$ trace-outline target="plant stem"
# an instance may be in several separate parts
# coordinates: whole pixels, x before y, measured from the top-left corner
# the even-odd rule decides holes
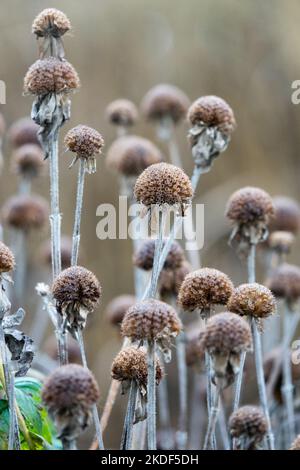
[[[20,195],[27,195],[31,193],[31,179],[27,177],[22,177],[20,181],[20,182],[19,186],[18,191]]]
[[[58,153],[58,134],[57,131],[52,139],[50,155],[49,154],[50,164],[50,188],[51,210],[50,220],[51,232],[52,265],[53,278],[57,277],[61,270],[61,240],[60,236],[61,232],[61,217],[59,205],[59,176]]]
[[[173,448],[174,444],[171,422],[169,402],[168,396],[167,379],[165,375],[161,381],[158,387],[158,398],[159,416],[159,420],[160,428],[162,439],[161,438],[163,450],[169,450]]]
[[[133,429],[135,410],[136,406],[137,390],[137,386],[136,381],[132,380],[131,383],[128,401],[127,411],[126,414],[121,443],[121,450],[130,450],[132,446]]]
[[[185,349],[185,335],[182,331],[176,338],[177,363],[178,367],[179,394],[179,415],[178,430],[176,434],[177,447],[180,451],[186,449],[187,443],[187,371]]]
[[[154,340],[148,340],[147,349],[148,380],[147,383],[147,434],[148,450],[156,450],[156,375],[155,352],[156,346]]]
[[[77,265],[80,241],[80,231],[81,219],[83,200],[84,187],[85,173],[85,162],[84,158],[79,158],[79,166],[77,186],[76,206],[75,213],[75,218],[74,223],[72,244],[71,265],[73,266]]]
[[[189,443],[189,450],[194,450],[199,449],[202,435],[203,431],[203,425],[205,418],[207,407],[201,397],[202,388],[201,385],[202,378],[200,374],[195,371],[193,375],[193,384],[191,405],[190,414],[190,418]]]
[[[284,346],[283,352],[283,380],[282,393],[286,412],[287,422],[287,445],[294,441],[295,435],[295,418],[293,400],[293,385],[292,380],[291,357],[289,343]],[[286,303],[283,322],[284,322],[284,337],[288,336],[290,320],[290,312],[288,307]]]
[[[205,438],[205,440],[203,450],[213,449],[212,443],[213,441],[213,437],[215,430],[217,419],[219,409],[220,393],[220,387],[217,386],[216,389],[213,403],[211,408],[210,409],[207,432]]]
[[[159,263],[163,247],[163,240],[164,218],[164,214],[165,216],[164,210],[159,207],[158,210],[158,237],[155,244],[155,248],[153,264],[152,272],[151,277],[149,294],[149,298],[154,298],[156,293],[158,281],[160,273],[159,268]]]

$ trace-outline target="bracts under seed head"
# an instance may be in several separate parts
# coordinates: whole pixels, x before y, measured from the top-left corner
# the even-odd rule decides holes
[[[237,439],[238,448],[242,450],[254,450],[258,449],[267,433],[267,424],[266,419],[261,409],[255,406],[251,406],[247,405],[240,408],[232,414],[229,420],[229,428],[231,436]]]
[[[155,251],[155,245],[156,241],[153,239],[149,239],[142,243],[135,253],[133,259],[134,265],[143,270],[147,271],[153,268],[154,255]],[[164,265],[163,269],[168,270],[174,270],[180,267],[184,260],[184,251],[176,240],[172,244]]]
[[[109,322],[114,326],[120,327],[120,325],[128,309],[133,306],[136,302],[136,297],[132,295],[122,295],[112,299],[106,307],[105,311],[105,315]]]
[[[94,173],[96,170],[96,156],[101,154],[104,145],[104,141],[100,133],[94,129],[90,127],[83,125],[79,125],[69,130],[65,137],[64,142],[66,149],[76,154],[75,158],[71,164],[71,167],[79,159],[83,159],[85,163],[85,168],[88,173]]]
[[[2,209],[2,219],[5,224],[12,228],[22,230],[26,232],[32,229],[41,229],[47,222],[49,215],[49,209],[48,202],[42,197],[34,195],[21,195],[19,196],[14,196],[7,200]]]
[[[290,308],[293,309],[298,301],[300,297],[300,267],[286,263],[283,263],[271,273],[270,277],[267,282],[267,284],[270,289],[276,297],[285,299],[289,305]]]
[[[109,104],[106,109],[106,115],[107,119],[110,123],[119,127],[127,128],[135,125],[138,119],[138,111],[134,103],[126,99],[117,99]]]
[[[35,178],[39,176],[44,166],[44,156],[40,146],[35,144],[26,144],[17,148],[14,152],[12,156],[12,167],[18,174],[24,178],[29,179]]]
[[[37,39],[42,39],[42,42],[40,46],[40,56],[44,57],[48,54],[63,59],[64,57],[64,49],[61,37],[71,29],[71,23],[64,13],[54,8],[48,8],[39,13],[32,25],[32,33],[36,35]]]

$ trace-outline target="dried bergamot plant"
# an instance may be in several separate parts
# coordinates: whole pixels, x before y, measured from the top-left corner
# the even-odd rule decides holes
[[[62,36],[71,30],[71,23],[65,14],[61,11],[54,8],[47,8],[38,14],[34,20],[32,26],[32,32],[40,42],[39,47],[40,57],[43,58],[48,54],[51,56],[59,57],[60,59],[64,59],[64,49],[62,41]]]
[[[262,410],[255,406],[246,405],[238,409],[230,416],[229,423],[229,428],[231,436],[235,439],[237,450],[260,450],[264,438],[265,438],[267,431],[267,424],[266,419]]]

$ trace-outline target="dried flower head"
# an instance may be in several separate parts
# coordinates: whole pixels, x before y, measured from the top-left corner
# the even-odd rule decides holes
[[[239,370],[241,353],[251,349],[252,339],[250,327],[244,319],[234,313],[228,312],[213,315],[208,321],[205,329],[201,334],[201,342],[205,350],[211,355],[214,374],[212,378],[214,382],[219,384],[222,388],[231,384]]]
[[[37,60],[29,69],[24,78],[24,89],[25,93],[41,96],[53,93],[59,94],[64,93],[68,93],[79,88],[80,84],[78,75],[74,68],[69,62],[60,60],[53,57]]]
[[[173,165],[166,163],[159,163],[150,166],[139,176],[135,184],[134,193],[137,201],[148,207],[152,205],[179,205],[183,213],[186,206],[190,201],[193,195],[193,190],[190,180],[183,170]]]
[[[138,111],[134,103],[126,99],[117,99],[109,104],[106,109],[106,115],[108,120],[111,124],[116,125],[122,127],[129,127],[135,125],[138,119]]]
[[[62,271],[55,279],[52,286],[52,293],[55,300],[58,312],[67,319],[69,328],[72,332],[85,327],[87,316],[89,313],[93,312],[99,303],[101,295],[101,287],[99,281],[93,273],[85,268],[80,266],[73,266]]]
[[[12,158],[12,164],[13,168],[17,173],[26,178],[30,179],[39,176],[44,166],[44,156],[42,150],[40,146],[35,144],[26,144],[17,148],[14,152]]]
[[[300,267],[286,263],[284,263],[274,270],[273,270],[267,283],[268,286],[275,296],[281,298],[285,298],[288,303],[292,305],[299,300],[300,294]]]
[[[250,316],[259,319],[267,318],[269,316],[275,313],[276,309],[276,301],[271,291],[266,287],[257,283],[246,283],[248,284],[243,284],[235,288],[228,302],[227,306],[230,311],[243,316]]]
[[[185,345],[186,363],[188,367],[195,367],[200,370],[202,370],[204,363],[205,351],[202,342],[200,338],[200,333],[201,331],[198,326],[197,328],[190,329],[190,330],[186,332],[185,341]]]
[[[32,33],[39,37],[53,36],[57,38],[62,36],[71,29],[71,25],[69,20],[65,14],[61,11],[54,8],[48,8],[39,13],[33,22],[32,27]]]
[[[15,266],[15,259],[13,254],[9,247],[7,247],[4,243],[0,241],[0,273],[3,273],[8,272],[13,270]]]
[[[41,229],[46,223],[49,216],[49,209],[48,202],[42,197],[34,195],[16,195],[7,200],[2,209],[2,219],[4,223],[13,228],[27,231],[33,229]]]
[[[135,136],[123,136],[114,141],[107,153],[106,163],[108,167],[127,177],[133,176],[136,177],[149,166],[162,161],[162,156],[160,150],[150,141],[141,137]]]
[[[171,120],[175,125],[185,118],[186,113],[190,103],[189,99],[184,92],[175,86],[167,84],[159,84],[149,90],[143,99],[141,107],[144,115],[148,120],[155,121],[163,125],[163,120]]]
[[[65,137],[64,142],[66,149],[76,154],[75,158],[71,164],[71,167],[80,158],[84,159],[86,165],[86,169],[88,173],[94,173],[96,170],[96,161],[95,156],[100,155],[102,151],[104,145],[104,141],[100,133],[94,129],[90,127],[83,125],[79,125],[69,130]]]
[[[254,450],[263,440],[267,432],[267,424],[266,419],[261,409],[255,406],[243,406],[232,414],[229,420],[229,427],[231,436],[238,439],[238,447],[245,450]]]
[[[105,310],[105,315],[111,324],[115,326],[120,326],[121,323],[128,309],[133,306],[136,302],[136,297],[132,295],[120,295],[122,296],[115,297],[107,306]]]
[[[236,123],[233,111],[226,101],[219,97],[211,95],[212,96],[204,96],[197,99],[190,107],[188,111],[188,119],[193,126],[203,124],[209,127],[216,126],[224,135],[229,135],[236,129]]]
[[[67,354],[69,363],[75,364],[82,364],[80,349],[78,343],[78,342],[69,335],[67,341]],[[57,340],[55,336],[53,335],[46,340],[44,348],[45,351],[52,360],[57,361],[58,359],[58,353]]]
[[[20,119],[13,123],[9,129],[8,133],[10,142],[13,148],[17,148],[28,144],[41,145],[38,138],[38,134],[39,126],[28,117],[25,117]]]
[[[291,198],[284,196],[277,196],[273,198],[273,202],[275,210],[275,215],[273,219],[270,224],[270,231],[285,231],[290,232],[294,234],[298,233],[300,228],[300,207],[299,203],[295,200]]]
[[[142,243],[134,255],[133,259],[134,265],[143,270],[147,271],[153,269],[153,263],[155,250],[156,240],[150,239]],[[183,250],[177,241],[174,241],[171,245],[168,255],[164,264],[163,269],[168,270],[174,270],[180,267],[184,260],[185,256]]]
[[[300,450],[300,435],[298,435],[295,439],[291,445],[290,449],[288,450]]]
[[[92,373],[87,369],[79,365],[73,364],[68,364],[57,369],[49,376],[44,385],[42,391],[42,399],[50,414],[55,423],[58,433],[58,437],[67,440],[72,440],[77,438],[80,434],[89,424],[91,420],[91,414],[92,406],[99,400],[99,390],[98,385]]]
[[[158,289],[161,296],[162,297],[172,296],[177,297],[181,286],[186,276],[191,272],[192,268],[190,264],[186,261],[182,261],[184,262],[177,268],[173,270],[167,269],[162,269],[159,279]]]
[[[2,113],[0,113],[0,138],[1,140],[4,134],[6,129],[6,125],[4,117]]]
[[[288,254],[290,251],[295,239],[295,237],[292,232],[280,231],[273,231],[275,232],[271,232],[268,241],[269,247],[280,255]]]
[[[72,239],[68,236],[61,236],[61,261],[62,269],[66,269],[66,268],[70,267],[71,263],[72,243]],[[44,263],[51,267],[52,265],[51,242],[50,238],[44,242],[41,247],[40,252],[40,257]]]
[[[178,300],[179,305],[186,311],[192,311],[199,308],[201,312],[206,313],[205,311],[216,305],[226,305],[233,291],[233,285],[229,277],[220,271],[212,268],[202,268],[187,275],[182,284],[179,291]]]

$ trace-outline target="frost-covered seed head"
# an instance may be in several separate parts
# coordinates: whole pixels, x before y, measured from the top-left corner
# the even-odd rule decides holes
[[[64,142],[67,149],[82,158],[92,157],[98,154],[101,154],[104,145],[104,141],[100,133],[94,129],[90,127],[83,125],[79,125],[69,130],[65,137]]]
[[[34,195],[19,195],[11,197],[9,200],[7,200],[2,209],[2,218],[4,223],[13,228],[27,231],[33,229],[41,229],[47,222],[49,215],[49,206],[47,201],[42,197]]]
[[[270,248],[280,254],[288,254],[290,251],[293,244],[295,240],[295,236],[291,232],[281,231],[275,231],[270,234],[268,241]]]
[[[253,449],[262,441],[265,436],[267,432],[267,422],[265,417],[261,409],[255,406],[251,406],[247,405],[249,406],[244,406],[235,411],[231,416],[229,420],[229,428],[231,436],[238,439],[242,442],[248,443],[246,445],[247,450]]]
[[[184,119],[188,108],[190,104],[189,98],[178,88],[172,85],[166,84],[160,84],[150,89],[145,96],[141,104],[142,111],[147,120],[160,121],[166,118],[169,118],[176,124]]]
[[[108,320],[112,325],[116,326],[120,326],[121,323],[128,309],[133,306],[136,302],[136,297],[132,295],[120,295],[122,296],[115,297],[107,306],[105,310],[105,315]]]
[[[42,151],[40,146],[35,144],[25,144],[14,151],[12,158],[12,165],[16,172],[26,178],[33,178],[39,176],[44,166],[44,155]]]
[[[13,148],[17,148],[29,144],[40,145],[37,134],[39,129],[38,125],[28,117],[25,117],[20,119],[13,123],[8,132],[10,142]]]
[[[250,316],[256,318],[265,318],[275,313],[276,309],[276,301],[271,291],[266,287],[257,283],[250,283],[246,284],[243,284],[235,288],[228,302],[227,306],[230,311],[243,316]]]
[[[142,243],[134,255],[133,259],[134,265],[143,270],[147,271],[153,269],[153,264],[155,249],[156,240],[151,239]],[[180,266],[184,260],[184,252],[178,242],[174,241],[171,245],[171,247],[163,267],[166,270],[174,270],[180,267]]]
[[[286,263],[284,263],[274,270],[273,270],[267,283],[270,289],[276,297],[283,298],[292,303],[297,301],[300,296],[300,267]]]
[[[0,273],[8,272],[13,270],[15,266],[15,259],[13,254],[11,250],[4,243],[0,241]]]
[[[109,104],[106,109],[106,114],[108,121],[112,124],[117,126],[128,127],[135,125],[138,119],[138,111],[134,103],[126,99],[117,99]]]
[[[32,27],[32,33],[39,37],[53,36],[57,38],[62,36],[71,29],[71,25],[69,20],[65,14],[61,11],[54,8],[48,8],[39,13],[33,22]]]
[[[236,129],[236,123],[233,111],[226,101],[216,96],[203,96],[196,100],[189,108],[187,117],[192,126],[204,124],[209,127],[216,126],[224,135],[229,135]]]
[[[267,192],[259,188],[253,187],[245,187],[234,192],[227,203],[226,214],[227,217],[231,222],[241,224],[254,224],[257,222],[263,222],[267,224],[274,215],[274,208],[272,199]]]
[[[298,234],[300,227],[300,207],[299,203],[295,200],[291,198],[284,196],[277,196],[273,198],[273,202],[275,210],[275,215],[273,220],[271,221],[270,226],[270,231],[285,231],[290,232],[294,234]]]
[[[179,267],[173,270],[167,269],[162,269],[159,279],[159,283],[158,288],[159,292],[162,297],[168,296],[172,296],[177,297],[181,286],[186,276],[191,272],[192,268],[190,264],[185,260]]]

